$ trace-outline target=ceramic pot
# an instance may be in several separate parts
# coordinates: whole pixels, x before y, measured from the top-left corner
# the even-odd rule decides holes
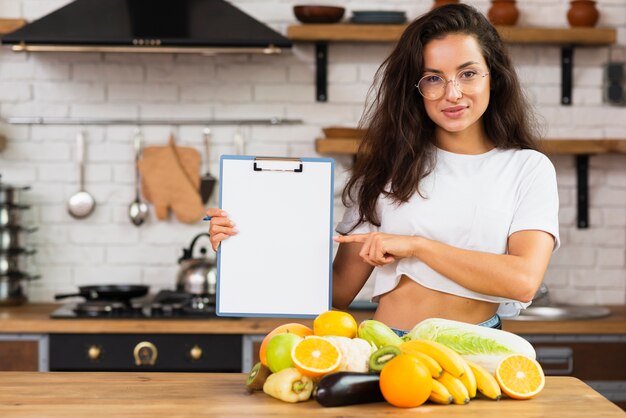
[[[434,0],[433,4],[432,9],[448,4],[454,4],[459,3],[459,0]]]
[[[516,5],[516,0],[492,0],[492,4],[487,15],[490,22],[494,25],[510,26],[515,25],[519,17],[519,11]]]
[[[570,0],[570,7],[567,13],[567,19],[571,27],[593,27],[597,23],[599,16],[599,12],[596,7],[596,2],[592,0]]]

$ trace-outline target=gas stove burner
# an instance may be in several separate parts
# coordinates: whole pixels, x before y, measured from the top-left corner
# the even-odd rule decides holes
[[[142,306],[139,304],[128,304],[116,301],[90,301],[76,304],[72,310],[77,316],[82,317],[139,317],[144,316]]]
[[[208,294],[204,295],[196,295],[188,293],[168,290],[162,290],[150,300],[125,302],[106,300],[96,300],[64,305],[51,314],[51,318],[95,318],[118,319],[185,319],[219,318],[216,314],[215,306],[216,300],[215,295]]]

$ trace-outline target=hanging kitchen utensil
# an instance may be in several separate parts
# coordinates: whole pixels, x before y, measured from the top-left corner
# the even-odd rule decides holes
[[[245,153],[245,140],[243,135],[239,129],[240,128],[238,128],[233,137],[233,143],[234,151],[235,155],[244,155]]]
[[[134,140],[134,145],[135,157],[134,161],[135,177],[135,199],[129,206],[128,213],[129,211],[129,217],[132,223],[136,226],[140,226],[149,216],[149,210],[147,204],[141,201],[140,192],[140,176],[139,165],[138,165],[142,150],[142,134],[139,128],[135,131]]]
[[[63,294],[54,295],[56,300],[71,297],[83,297],[88,300],[104,300],[127,301],[133,298],[144,296],[148,293],[149,286],[141,285],[97,285],[93,286],[79,286],[79,293]]]
[[[87,217],[94,211],[96,204],[95,199],[84,188],[84,170],[85,148],[85,143],[83,131],[79,131],[76,138],[77,158],[79,169],[79,192],[70,197],[68,204],[68,211],[71,216],[77,219],[82,219]]]
[[[201,198],[203,203],[207,203],[211,196],[217,180],[209,171],[210,163],[210,148],[211,132],[210,128],[206,127],[203,130],[203,142],[205,158],[204,158],[206,169],[205,174],[201,177],[200,188],[200,192]]]

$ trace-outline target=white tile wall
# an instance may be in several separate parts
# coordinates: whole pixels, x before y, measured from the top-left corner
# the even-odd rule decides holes
[[[120,117],[253,118],[283,117],[303,119],[304,125],[279,127],[249,127],[221,126],[213,128],[214,140],[210,169],[217,174],[219,154],[233,152],[232,135],[240,130],[250,153],[315,157],[314,139],[324,125],[356,125],[375,70],[390,50],[391,44],[330,44],[328,104],[314,101],[314,58],[312,45],[298,42],[292,52],[276,57],[238,56],[228,57],[110,54],[16,54],[0,49],[0,116]],[[182,225],[173,218],[166,222],[151,221],[137,229],[127,220],[127,207],[133,198],[132,126],[86,126],[88,147],[87,188],[95,197],[98,206],[93,216],[77,222],[66,213],[65,201],[77,188],[73,146],[77,127],[57,126],[19,126],[3,124],[0,131],[9,138],[8,148],[0,154],[0,172],[6,182],[33,185],[25,198],[32,206],[24,218],[40,228],[31,241],[39,249],[31,264],[44,278],[31,286],[31,300],[50,301],[55,293],[75,290],[76,285],[100,283],[145,283],[157,288],[174,286],[179,253],[206,225]],[[603,155],[590,158],[590,229],[576,229],[576,174],[572,156],[552,157],[558,172],[563,247],[555,254],[545,279],[557,302],[591,304],[626,304],[626,155]],[[574,59],[574,106],[560,106],[560,48],[513,45],[510,49],[522,81],[539,114],[548,138],[626,138],[626,108],[610,106],[602,102],[603,65],[611,59],[626,62],[626,3],[622,0],[597,0],[601,16],[599,26],[618,27],[618,45],[611,48],[576,48]],[[521,12],[520,25],[566,27],[567,0],[518,0]],[[294,20],[291,9],[296,0],[233,0],[236,5],[283,33]],[[390,0],[386,1],[318,0],[321,4],[342,4],[347,8],[346,17],[353,10],[380,9],[406,11],[410,19],[430,9],[431,0]],[[65,0],[0,0],[0,16],[33,20],[69,2]],[[147,144],[163,144],[171,130],[178,135],[179,144],[200,148],[202,126],[153,126],[144,128]],[[345,179],[350,157],[337,157],[337,193]],[[487,12],[488,0],[462,0]],[[369,284],[359,296],[366,298],[371,290]],[[337,199],[336,217],[343,211]]]

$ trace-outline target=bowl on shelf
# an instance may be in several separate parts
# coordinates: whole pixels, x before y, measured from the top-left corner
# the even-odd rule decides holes
[[[302,23],[337,23],[343,18],[346,8],[333,6],[311,5],[297,5],[293,7],[295,17]]]

